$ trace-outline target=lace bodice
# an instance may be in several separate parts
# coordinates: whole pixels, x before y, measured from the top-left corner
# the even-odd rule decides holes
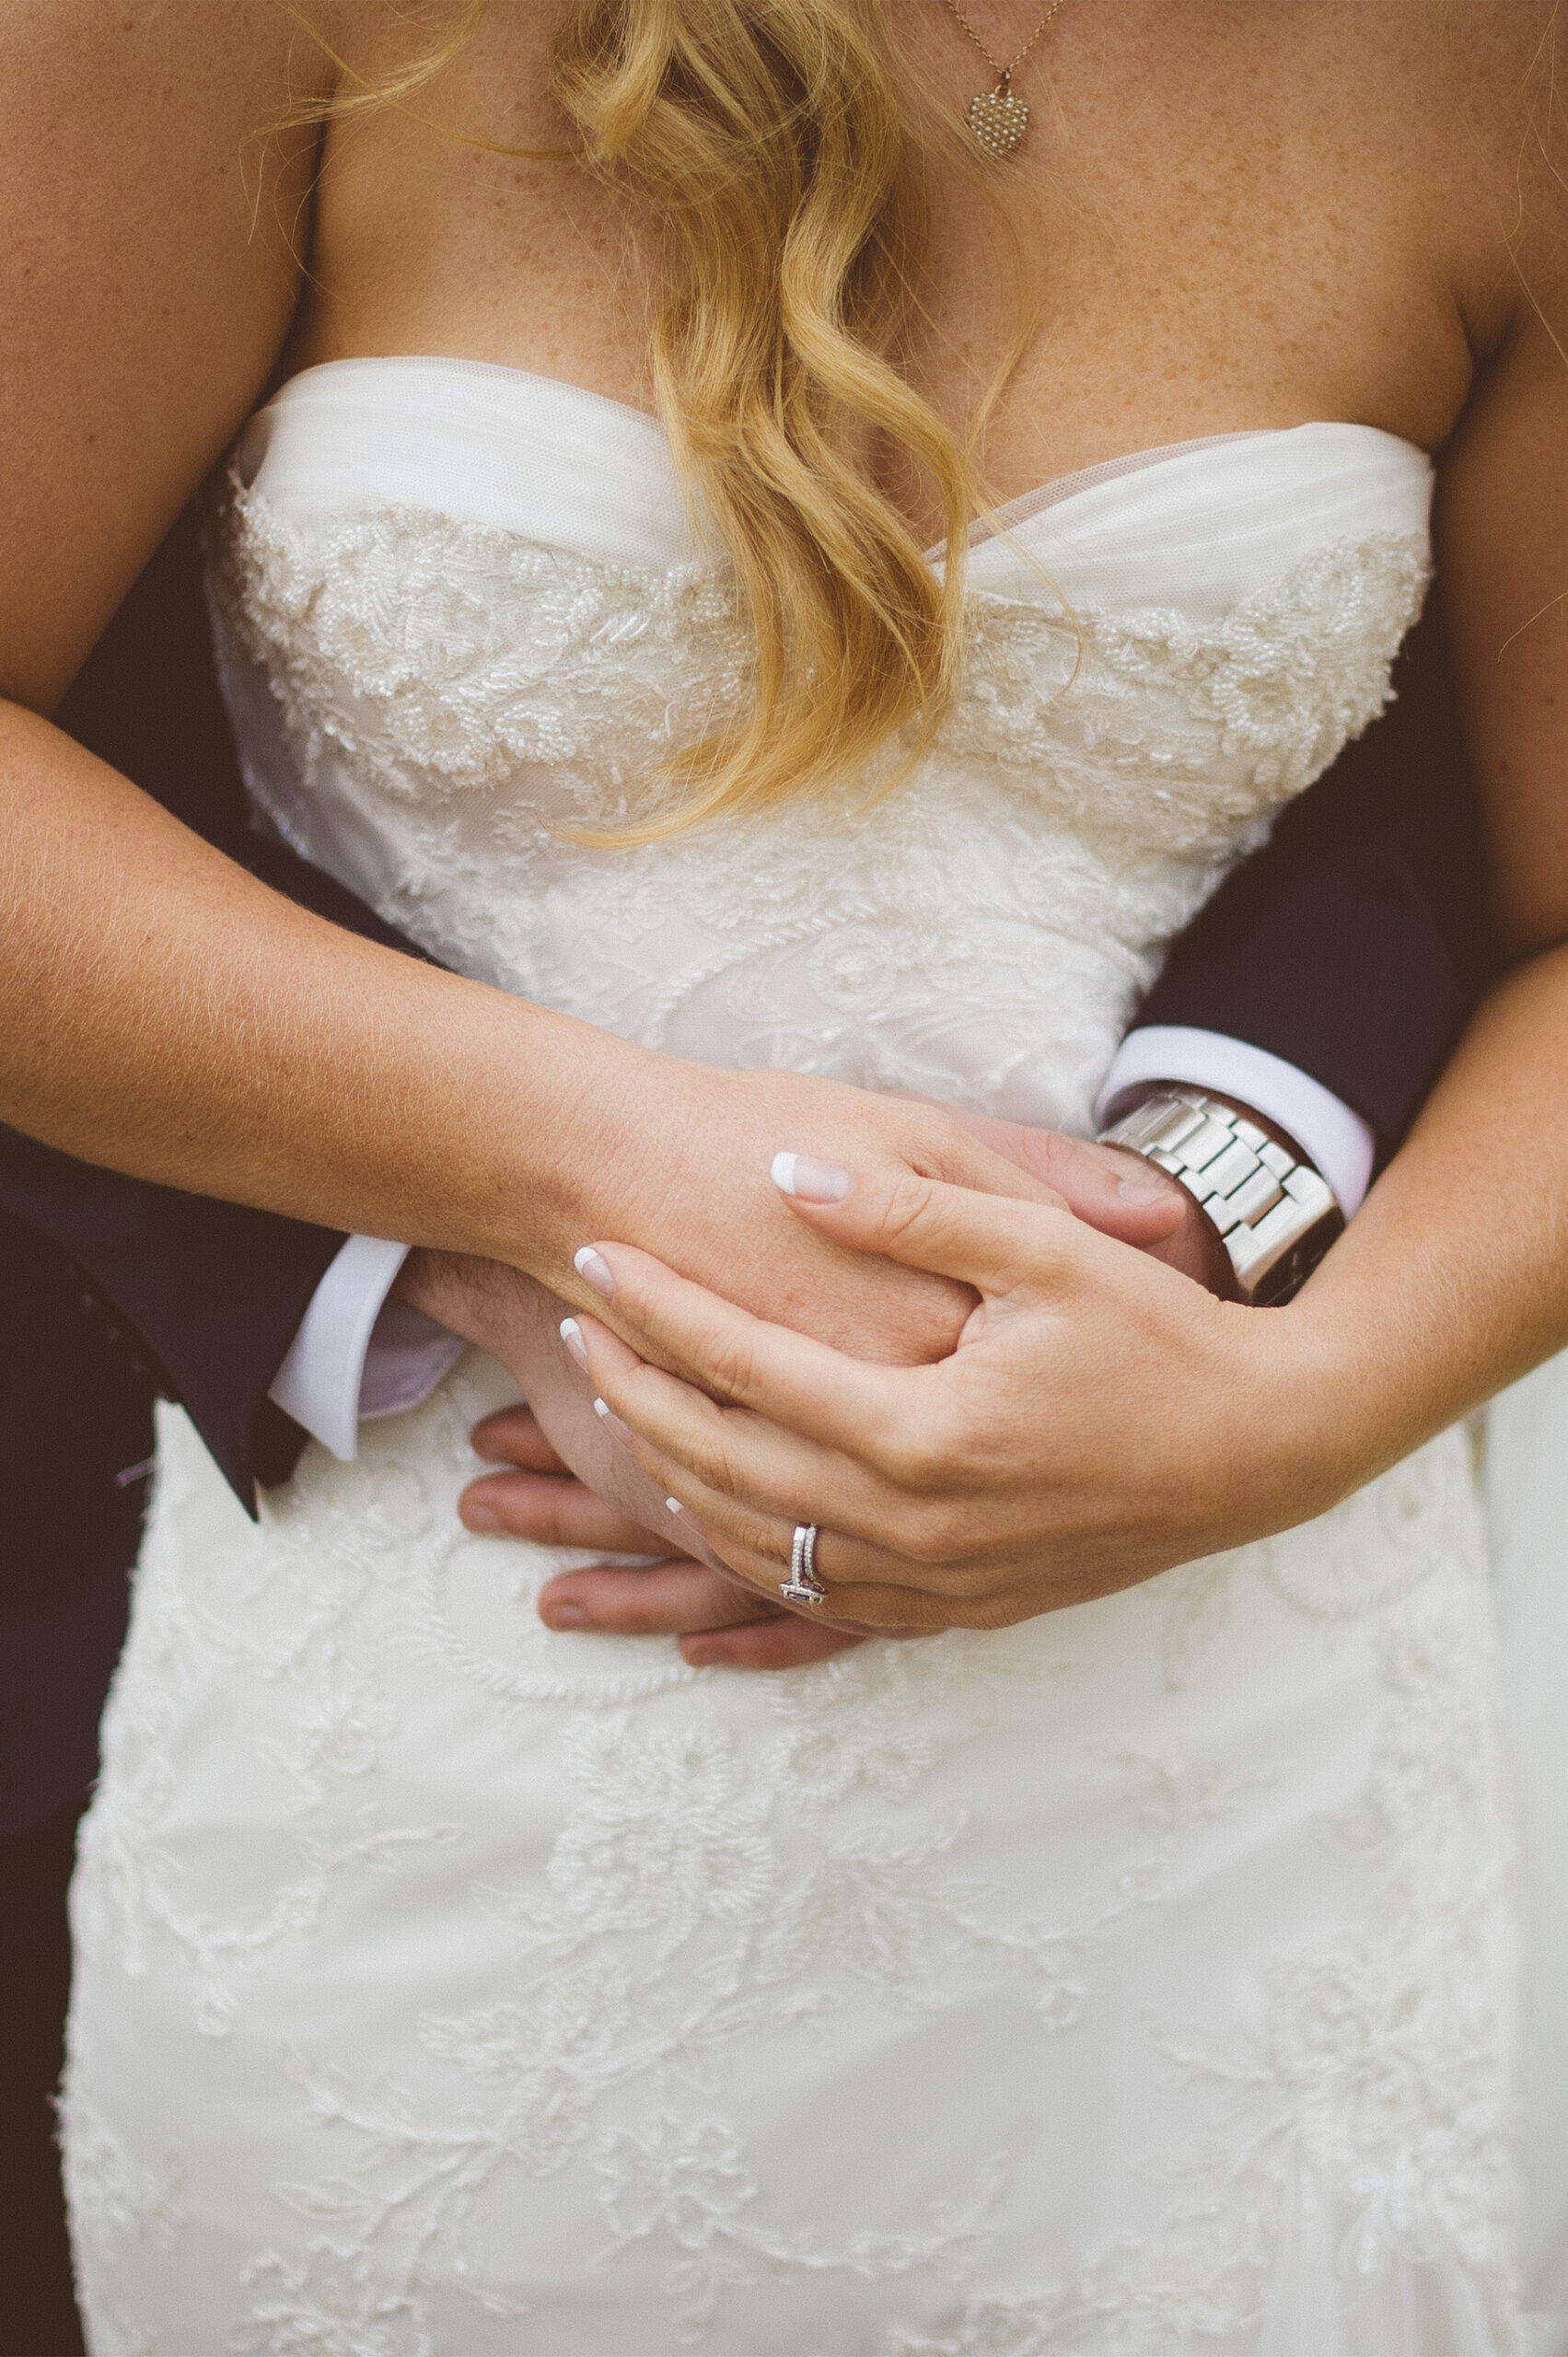
[[[662,760],[741,702],[748,665],[725,567],[688,524],[660,434],[651,420],[548,380],[452,363],[360,362],[308,371],[255,421],[239,452],[214,579],[224,668],[256,803],[287,837],[448,964],[651,1045],[711,1062],[781,1066],[1075,1127],[1163,949],[1228,867],[1384,702],[1390,660],[1425,588],[1430,469],[1422,453],[1373,429],[1325,424],[1186,447],[1058,497],[1022,502],[971,552],[968,673],[938,742],[905,784],[878,799],[869,772],[761,817],[728,819],[641,848],[582,849],[563,827],[603,826],[657,807]]]

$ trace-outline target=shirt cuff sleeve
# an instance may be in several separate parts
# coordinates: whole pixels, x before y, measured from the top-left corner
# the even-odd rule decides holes
[[[1246,1042],[1202,1029],[1170,1026],[1150,1026],[1131,1031],[1119,1049],[1096,1105],[1096,1120],[1102,1128],[1116,1116],[1120,1102],[1134,1089],[1162,1081],[1208,1089],[1234,1098],[1266,1116],[1293,1138],[1330,1186],[1347,1220],[1359,1209],[1367,1190],[1376,1155],[1376,1136],[1366,1122],[1323,1086],[1292,1064]]]
[[[464,1344],[409,1305],[386,1298],[410,1248],[389,1240],[354,1235],[347,1239],[324,1273],[269,1391],[271,1399],[340,1459],[352,1460],[357,1454],[357,1428],[360,1418],[395,1414],[420,1404],[459,1356]]]

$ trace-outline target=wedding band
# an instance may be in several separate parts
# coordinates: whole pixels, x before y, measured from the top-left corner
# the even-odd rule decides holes
[[[815,1572],[815,1551],[819,1527],[814,1524],[797,1525],[794,1530],[790,1577],[780,1585],[780,1595],[787,1601],[816,1606],[825,1602],[827,1591],[817,1579]]]

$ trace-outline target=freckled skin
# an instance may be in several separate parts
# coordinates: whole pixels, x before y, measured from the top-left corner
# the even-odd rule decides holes
[[[1034,114],[1025,147],[994,175],[1014,203],[1040,305],[1035,334],[980,453],[987,484],[999,499],[1109,456],[1204,433],[1341,417],[1378,424],[1434,448],[1450,429],[1469,385],[1472,356],[1501,335],[1511,294],[1498,227],[1512,170],[1517,97],[1535,40],[1535,8],[1467,6],[1438,14],[1428,0],[1131,0],[1111,9],[1071,0],[1019,79]],[[370,351],[450,350],[563,377],[633,405],[652,405],[644,356],[647,296],[659,273],[653,242],[610,192],[575,165],[499,159],[389,117],[335,134],[296,365]],[[1009,333],[1013,295],[1003,233],[970,187],[938,179],[926,296],[929,323],[906,352],[911,372],[957,424],[984,385]],[[566,132],[547,94],[545,51],[553,8],[494,6],[469,53],[420,110],[495,142],[558,147]],[[985,72],[942,9],[894,0],[894,30],[933,86],[960,111]],[[371,75],[406,55],[379,9],[349,10],[355,58]],[[1032,0],[997,0],[982,12],[993,47],[1030,29]],[[923,534],[939,529],[936,510],[912,483],[907,492]]]

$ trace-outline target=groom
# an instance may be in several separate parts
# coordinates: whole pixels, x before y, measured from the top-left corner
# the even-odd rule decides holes
[[[0,2213],[28,2263],[0,2289],[0,2357],[53,2357],[80,2346],[69,2298],[47,2104],[59,2068],[66,1956],[62,1899],[76,1813],[95,1767],[97,1715],[123,1629],[126,1570],[135,1551],[156,1393],[180,1398],[242,1502],[288,1474],[308,1434],[350,1456],[361,1415],[394,1412],[424,1396],[460,1346],[392,1294],[401,1249],[122,1178],[0,1130],[0,1483],[7,1539],[0,1597],[0,1966],[9,2002],[0,2045]],[[1474,825],[1435,622],[1428,618],[1400,662],[1398,703],[1280,822],[1270,846],[1232,877],[1176,946],[1114,1065],[1102,1108],[1121,1113],[1161,1084],[1185,1084],[1247,1109],[1322,1175],[1352,1216],[1376,1164],[1398,1145],[1485,979]],[[329,918],[396,946],[410,947],[329,878],[250,832],[206,652],[193,530],[187,519],[159,553],[58,714],[62,724],[264,879]],[[500,1528],[537,1528],[539,1480],[515,1473],[484,1484]],[[686,1578],[682,1630],[735,1617],[722,1581],[704,1572]],[[1181,1248],[1192,1268],[1230,1269],[1214,1224],[1189,1199]],[[541,1462],[527,1436],[515,1442],[518,1463]]]

